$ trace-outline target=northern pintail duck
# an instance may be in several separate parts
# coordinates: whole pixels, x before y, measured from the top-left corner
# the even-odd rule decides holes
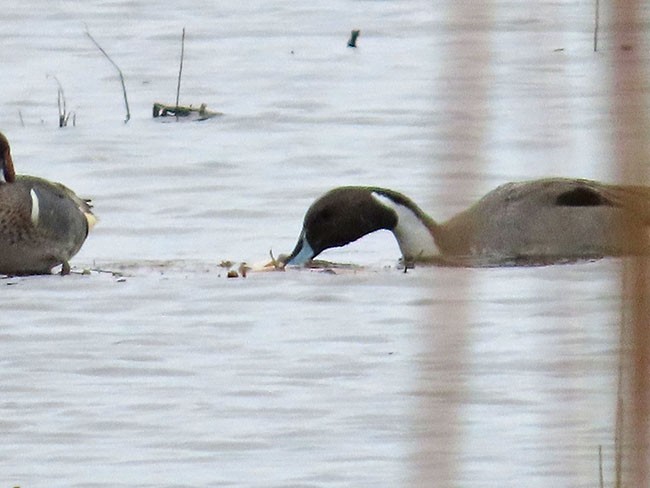
[[[33,176],[16,175],[7,138],[0,132],[0,273],[11,275],[48,274],[55,266],[62,265],[62,275],[70,271],[68,262],[80,249],[96,220],[87,201],[81,199],[71,190],[61,184]]]
[[[637,186],[617,186],[581,179],[550,178],[531,181],[507,183],[490,192],[471,207],[443,223],[437,223],[406,196],[393,190],[374,187],[339,187],[328,192],[313,203],[305,215],[302,231],[293,252],[282,260],[288,265],[302,265],[329,248],[343,246],[381,228],[390,230],[396,238],[404,260],[408,262],[431,262],[451,265],[484,266],[546,264],[599,257],[650,253],[650,188]]]

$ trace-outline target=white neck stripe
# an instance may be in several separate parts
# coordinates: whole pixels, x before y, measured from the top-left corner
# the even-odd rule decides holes
[[[397,225],[392,229],[403,256],[408,259],[412,259],[431,258],[440,255],[440,251],[436,245],[430,230],[412,209],[396,202],[384,194],[372,191],[372,196],[382,205],[391,209],[396,213],[398,220]]]
[[[35,190],[33,188],[30,190],[31,202],[32,203],[31,210],[31,220],[34,226],[37,226],[39,221],[39,212],[40,214],[39,200]]]

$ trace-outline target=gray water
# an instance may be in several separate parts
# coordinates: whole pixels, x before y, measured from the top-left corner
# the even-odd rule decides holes
[[[417,268],[404,273],[398,268],[399,249],[389,233],[381,232],[322,256],[329,261],[359,265],[323,271],[250,272],[246,278],[228,279],[219,262],[259,264],[294,247],[305,210],[315,198],[333,186],[355,184],[386,186],[408,194],[435,218],[446,219],[501,182],[552,175],[614,180],[607,75],[613,56],[625,55],[608,37],[609,13],[604,11],[600,53],[592,51],[592,2],[486,3],[458,7],[455,2],[391,1],[239,2],[50,1],[0,2],[1,118],[18,171],[58,180],[93,200],[100,222],[72,263],[72,276],[4,278],[0,344],[0,485],[88,487],[178,486],[295,487],[458,486],[595,487],[598,482],[598,446],[602,445],[606,480],[612,480],[619,302],[618,260],[532,268],[475,269]],[[224,112],[224,116],[203,122],[167,123],[151,119],[152,102],[174,103],[182,27],[187,31],[181,102]],[[86,27],[124,71],[132,117],[126,125],[121,87],[114,69],[84,34]],[[57,128],[56,81],[60,81],[77,126]],[[361,29],[357,50],[345,47],[352,28]],[[648,24],[647,6],[639,28]]]

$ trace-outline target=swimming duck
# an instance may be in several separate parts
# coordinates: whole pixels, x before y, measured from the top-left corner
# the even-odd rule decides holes
[[[492,266],[546,264],[619,255],[650,254],[650,187],[610,185],[583,179],[550,178],[538,180],[508,183],[496,188],[466,210],[443,223],[437,223],[405,195],[386,188],[352,186],[335,188],[316,200],[307,211],[300,236],[293,252],[282,260],[287,265],[303,265],[328,248],[343,246],[377,230],[386,229],[393,232],[405,262],[430,262],[439,264],[469,266]]]
[[[48,274],[55,266],[62,265],[61,273],[66,274],[70,272],[69,259],[79,251],[96,219],[88,202],[80,198],[71,190],[59,183],[52,182],[38,177],[15,174],[9,143],[6,137],[0,132],[0,274],[15,275]]]

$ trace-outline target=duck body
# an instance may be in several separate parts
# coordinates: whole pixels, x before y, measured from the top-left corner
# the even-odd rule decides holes
[[[49,274],[54,266],[62,265],[62,274],[69,272],[69,260],[79,251],[95,221],[95,218],[88,203],[62,184],[31,176],[14,174],[12,162],[7,143],[6,152],[1,149],[3,168],[3,180],[0,184],[0,273],[10,275]],[[0,145],[5,137],[0,134]]]
[[[344,245],[374,230],[387,229],[393,233],[406,261],[472,266],[494,266],[548,264],[609,256],[650,254],[650,188],[635,186],[616,186],[583,179],[549,178],[522,182],[507,183],[490,192],[472,206],[443,223],[437,223],[407,197],[395,191],[376,187],[342,187],[331,190],[313,204],[306,214],[301,235],[295,249],[286,260],[286,264],[303,264],[327,248]]]

